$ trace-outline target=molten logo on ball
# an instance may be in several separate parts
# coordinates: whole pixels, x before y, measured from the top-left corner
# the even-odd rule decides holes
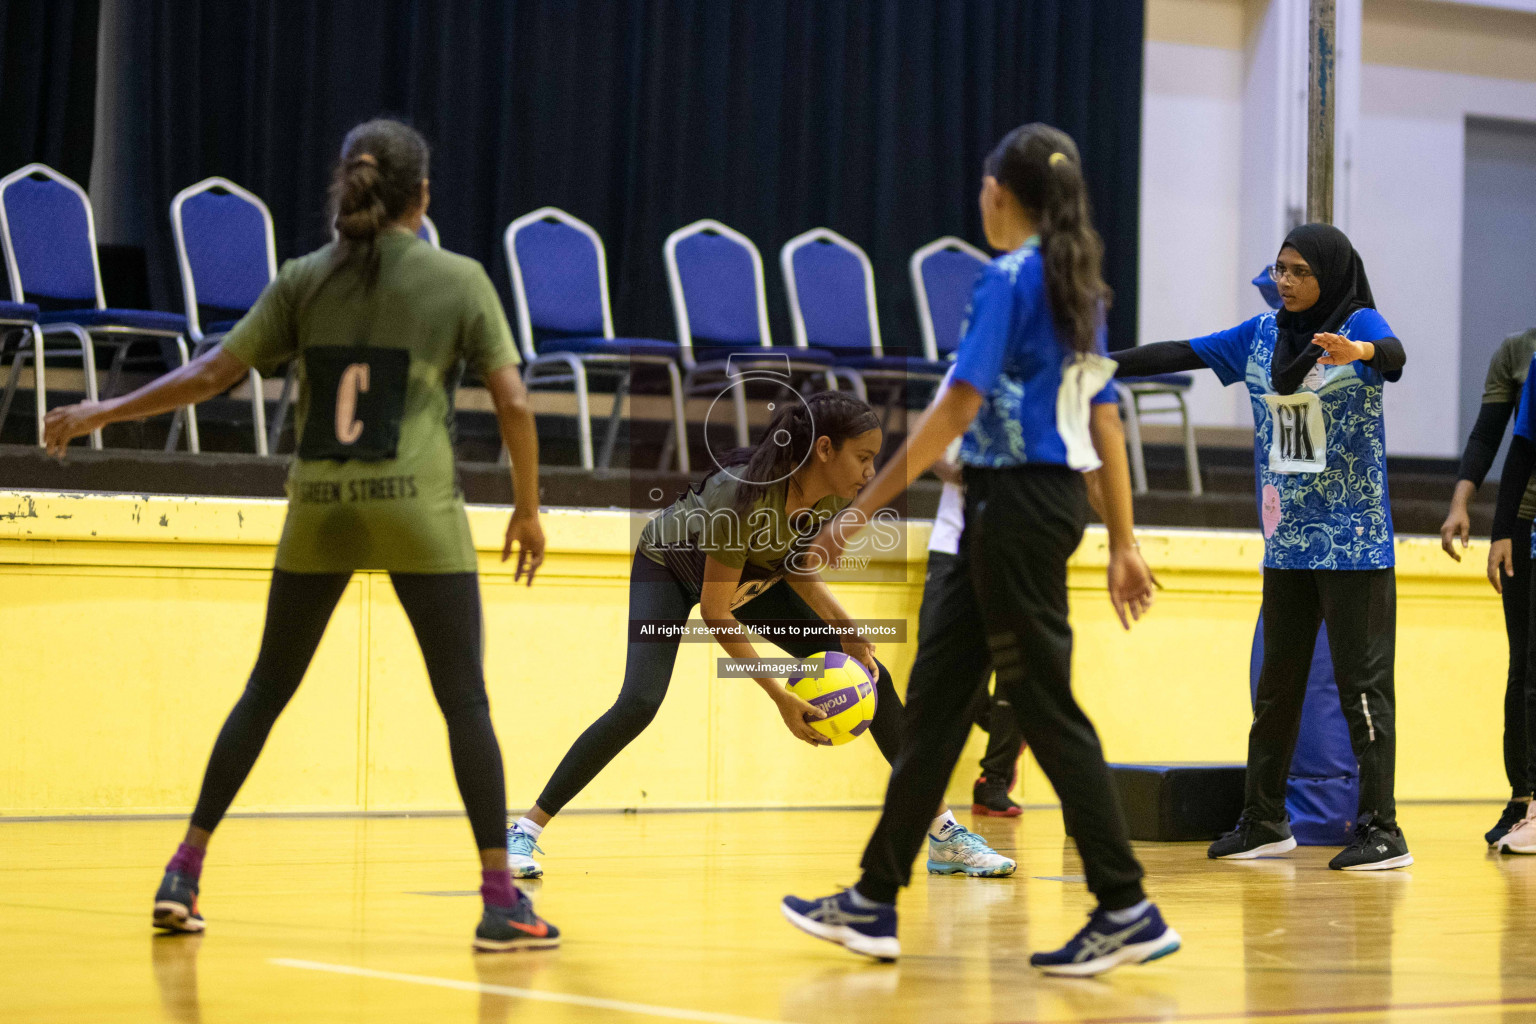
[[[824,655],[825,669],[821,677],[800,677],[791,679],[787,685],[790,691],[825,713],[825,718],[811,721],[812,728],[823,736],[825,745],[840,745],[851,741],[867,731],[876,711],[877,703],[874,680],[860,662],[842,652],[828,652]]]

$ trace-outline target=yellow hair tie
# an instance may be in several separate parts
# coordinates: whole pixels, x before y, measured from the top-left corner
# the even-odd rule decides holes
[[[1068,162],[1069,158],[1063,152],[1053,152],[1049,158],[1048,162],[1050,166],[1055,166],[1059,164]]]

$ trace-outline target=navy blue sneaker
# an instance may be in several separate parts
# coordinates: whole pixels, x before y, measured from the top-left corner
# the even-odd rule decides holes
[[[1529,803],[1523,800],[1511,800],[1507,804],[1496,825],[1485,834],[1485,839],[1489,847],[1496,847],[1501,839],[1525,818],[1529,809]]]
[[[1146,963],[1174,953],[1181,947],[1181,936],[1165,923],[1156,905],[1148,904],[1147,909],[1134,920],[1122,924],[1114,922],[1102,908],[1096,909],[1085,926],[1061,949],[1048,953],[1036,953],[1031,956],[1030,964],[1048,974],[1070,976],[1090,976],[1100,974],[1120,965]]]
[[[514,905],[509,908],[495,907],[484,905],[482,919],[476,930],[473,946],[479,952],[508,952],[527,949],[534,950],[557,948],[560,943],[560,933],[557,927],[536,916],[531,899],[519,891]]]
[[[172,932],[198,933],[205,931],[205,923],[198,909],[199,881],[189,875],[175,871],[166,871],[156,895],[153,910],[153,926]]]
[[[850,895],[850,890],[816,900],[806,900],[790,895],[781,901],[782,915],[794,926],[811,935],[841,945],[850,950],[886,962],[897,960],[900,950],[897,935],[897,914],[893,904],[879,904],[867,908],[856,906]]]

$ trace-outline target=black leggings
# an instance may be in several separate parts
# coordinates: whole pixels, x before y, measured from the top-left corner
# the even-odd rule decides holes
[[[1359,815],[1372,814],[1379,826],[1395,825],[1395,682],[1396,590],[1394,569],[1348,570],[1265,569],[1263,573],[1262,621],[1264,649],[1248,746],[1245,812],[1251,819],[1268,822],[1284,821],[1287,775],[1301,725],[1302,709],[1320,623],[1326,622],[1330,653],[1342,710],[1359,767]]]
[[[432,688],[447,725],[452,764],[478,849],[500,849],[504,844],[506,821],[503,763],[491,720],[482,669],[482,624],[478,581],[476,573],[426,575],[391,573],[391,579],[421,647]],[[212,832],[218,825],[253,766],[275,721],[297,690],[351,574],[297,574],[274,569],[260,653],[247,686],[225,722],[211,754],[191,825]]]
[[[1010,791],[1016,781],[1017,763],[1024,747],[1023,737],[1010,704],[1000,687],[991,693],[986,685],[993,672],[989,657],[970,666],[980,679],[969,715],[989,736],[981,763],[982,777],[994,781],[1005,781]],[[919,647],[939,629],[951,628],[938,623],[942,598],[950,584],[950,577],[957,573],[964,575],[968,572],[959,555],[929,550],[923,597],[919,613]],[[958,680],[955,685],[966,685]]]
[[[1529,638],[1533,588],[1530,552],[1531,520],[1518,519],[1511,534],[1513,575],[1503,581],[1502,597],[1509,651],[1509,659],[1505,699],[1503,744],[1505,769],[1513,798],[1531,797],[1536,781],[1536,721],[1536,685],[1528,686],[1528,680],[1536,682],[1536,673],[1530,664]]]
[[[680,641],[675,638],[639,641],[632,637],[628,645],[624,680],[616,702],[582,733],[559,764],[538,799],[538,808],[553,816],[590,783],[614,757],[650,724],[667,693]],[[697,601],[667,569],[637,551],[632,568],[629,604],[629,620],[680,625],[686,622]],[[779,620],[823,622],[786,582],[780,581],[737,610],[734,617],[744,625]],[[869,730],[887,761],[895,760],[901,736],[901,705],[888,669],[878,662],[877,709]],[[775,645],[793,657],[802,658],[841,649],[839,641],[829,634],[796,641],[776,641]]]
[[[913,862],[922,845],[930,810],[941,798],[968,736],[974,699],[984,688],[989,664],[996,669],[998,693],[1007,700],[1021,732],[1061,800],[1063,816],[1083,862],[1088,887],[1109,911],[1131,907],[1144,898],[1141,867],[1132,851],[1125,822],[1096,731],[1071,694],[1072,636],[1068,613],[1067,561],[1080,542],[1088,510],[1082,475],[1064,467],[1038,466],[1003,469],[966,468],[965,529],[955,570],[933,583],[923,602],[932,612],[923,626],[909,684],[902,752],[892,772],[881,817],[865,850],[858,892],[879,902],[894,902],[898,888],[909,884]]]

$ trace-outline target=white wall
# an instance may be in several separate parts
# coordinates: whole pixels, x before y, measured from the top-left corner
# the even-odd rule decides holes
[[[1465,118],[1477,115],[1536,122],[1536,82],[1367,63],[1362,72],[1358,145],[1354,148],[1350,232],[1364,258],[1381,311],[1402,337],[1410,359],[1402,381],[1387,388],[1388,441],[1393,454],[1455,456],[1460,450],[1457,383],[1460,376],[1460,274]],[[1256,289],[1247,283],[1281,240],[1278,236],[1262,246],[1241,226],[1272,210],[1275,184],[1250,123],[1245,150],[1244,104],[1254,118],[1254,89],[1268,73],[1263,46],[1201,45],[1150,38],[1146,44],[1142,152],[1140,341],[1191,337],[1230,325],[1264,309]],[[1203,373],[1192,400],[1197,424],[1236,427],[1252,423],[1241,388],[1222,389]]]
[[[1245,272],[1238,259],[1240,209],[1243,54],[1238,50],[1149,40],[1147,44],[1143,106],[1139,320],[1139,341],[1182,340],[1229,327],[1265,308],[1257,290],[1247,283],[1258,267]],[[1238,388],[1223,389],[1212,374],[1201,373],[1190,399],[1197,424],[1240,425],[1251,422],[1247,399]]]
[[[1381,310],[1401,336],[1410,356],[1403,380],[1387,390],[1388,437],[1391,449],[1398,453],[1455,455],[1463,443],[1458,424],[1460,361],[1462,217],[1466,116],[1481,115],[1536,122],[1536,84],[1407,68],[1367,65],[1364,74],[1357,207],[1353,240],[1368,259],[1368,273]]]

